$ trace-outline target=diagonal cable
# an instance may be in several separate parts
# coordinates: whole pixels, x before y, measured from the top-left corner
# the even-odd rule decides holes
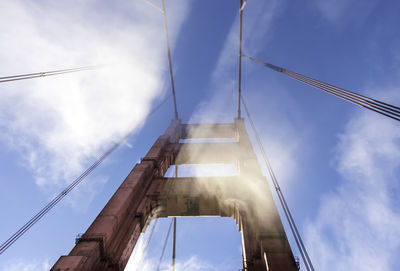
[[[243,104],[246,114],[248,117],[249,121],[254,133],[265,163],[277,194],[280,202],[283,209],[291,230],[294,237],[295,241],[304,263],[307,270],[314,270],[312,263],[301,237],[286,201],[282,191],[277,180],[271,165],[267,156],[260,137],[242,95],[241,97],[241,101]]]
[[[1,83],[20,80],[30,79],[49,76],[77,72],[82,71],[93,70],[103,68],[110,66],[109,64],[103,64],[105,65],[100,65],[86,66],[75,68],[57,70],[41,72],[25,74],[17,75],[10,76],[0,77],[0,83]]]
[[[139,269],[142,265],[142,263],[146,256],[149,244],[152,237],[155,229],[158,222],[158,219],[156,219],[155,222],[154,222],[148,237],[145,244],[143,248],[143,253],[139,261],[138,262],[137,266],[135,270],[139,270]]]
[[[400,121],[400,107],[389,104],[366,96],[335,86],[297,73],[275,65],[268,63],[246,55],[242,55],[249,59],[260,64],[278,72],[282,73],[292,78],[302,82],[342,99],[375,112],[390,118]]]
[[[161,255],[160,256],[159,263],[158,261],[157,271],[161,270],[160,269],[161,263],[162,263],[162,259],[164,255],[167,243],[167,241],[168,241],[172,226],[174,220],[172,219],[171,218],[171,223],[170,223],[166,238],[164,242],[164,243]]]
[[[3,253],[13,244],[28,230],[36,223],[46,214],[73,189],[88,175],[99,165],[113,152],[124,142],[126,141],[128,137],[132,135],[136,129],[134,128],[128,132],[125,136],[116,143],[109,149],[97,160],[59,194],[52,200],[40,211],[26,223],[0,246],[0,255]],[[164,99],[150,112],[148,116],[152,115],[160,109],[167,101],[171,95],[169,95]]]

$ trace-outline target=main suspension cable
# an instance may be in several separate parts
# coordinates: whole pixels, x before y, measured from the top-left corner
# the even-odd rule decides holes
[[[124,142],[126,141],[128,137],[132,135],[136,129],[134,128],[128,132],[125,136],[116,143],[109,149],[97,160],[59,194],[52,200],[40,211],[26,223],[0,246],[0,255],[3,253],[13,244],[28,230],[36,223],[46,214],[60,201],[70,192],[88,175],[99,165],[113,152]],[[167,101],[171,96],[170,94],[160,102],[147,116],[150,116],[159,110]]]
[[[20,80],[31,79],[40,77],[44,77],[48,76],[57,75],[76,72],[82,71],[93,70],[108,67],[111,65],[109,64],[102,64],[104,65],[99,65],[87,66],[75,68],[57,70],[41,72],[25,74],[17,75],[10,76],[0,77],[0,83],[1,83]]]
[[[285,74],[290,77],[302,82],[342,99],[375,112],[393,119],[400,121],[400,107],[389,104],[366,96],[350,91],[344,89],[297,73],[272,64],[268,63],[246,55],[242,55],[249,59],[260,64],[278,72]]]
[[[300,253],[306,268],[308,270],[314,271],[314,269],[310,258],[308,254],[296,225],[284,196],[267,156],[260,137],[242,95],[241,97],[241,101],[243,104],[246,113],[260,149],[263,158],[268,170],[270,176],[282,207],[288,222],[293,235],[295,239],[296,244]]]

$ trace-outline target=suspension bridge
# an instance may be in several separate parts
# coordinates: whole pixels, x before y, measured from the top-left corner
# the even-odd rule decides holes
[[[268,171],[268,177],[275,191],[279,205],[282,210],[306,270],[314,270],[312,262],[279,183],[274,173],[251,113],[251,106],[246,103],[246,93],[242,91],[242,61],[248,60],[294,79],[345,101],[396,121],[400,121],[400,108],[389,103],[312,78],[246,54],[242,49],[242,27],[246,1],[239,0],[239,22],[237,107],[237,115],[232,116],[233,123],[224,123],[186,124],[181,122],[179,116],[179,105],[176,97],[180,93],[175,91],[173,63],[169,41],[166,8],[163,0],[160,7],[148,1],[149,5],[158,10],[163,18],[171,87],[171,93],[151,110],[149,117],[155,113],[172,98],[173,104],[172,113],[173,119],[166,131],[157,140],[147,154],[134,168],[86,232],[77,238],[75,246],[68,255],[61,256],[51,270],[124,270],[141,232],[144,232],[151,221],[160,217],[172,217],[158,266],[158,270],[172,229],[173,231],[173,251],[172,269],[175,271],[176,217],[209,215],[230,217],[234,218],[242,235],[243,270],[296,270],[300,267],[293,254],[266,180],[263,176],[253,148],[257,148]],[[25,234],[29,234],[30,229],[76,187],[134,133],[134,128],[112,146],[78,177],[5,241],[0,246],[1,255]],[[197,177],[189,178],[179,177],[179,164],[232,163],[236,165],[239,175],[232,178],[221,177],[205,178]],[[11,83],[18,81],[101,69],[111,66],[103,64],[25,74],[0,77],[0,83]],[[180,143],[189,139],[232,139],[234,142],[214,142]],[[243,120],[247,120],[256,140],[256,146],[252,146]],[[263,196],[259,198],[251,191],[252,184],[263,191]],[[175,177],[164,177],[170,167],[175,167]],[[241,195],[229,190],[231,185],[241,187]],[[155,222],[150,230],[149,241],[156,226]],[[220,195],[209,191],[216,191],[225,190]],[[248,200],[253,197],[257,200]]]

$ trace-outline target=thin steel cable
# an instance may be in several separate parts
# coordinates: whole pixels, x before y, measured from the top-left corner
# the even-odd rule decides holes
[[[105,64],[103,65],[99,65],[87,66],[75,68],[66,69],[49,71],[33,73],[17,75],[10,76],[0,77],[0,83],[1,83],[20,80],[31,79],[40,77],[44,77],[48,76],[57,75],[76,72],[82,71],[93,70],[102,68],[110,66],[109,64]]]
[[[264,66],[268,67],[276,71],[284,74],[292,78],[312,86],[323,91],[342,99],[375,112],[398,121],[400,121],[400,108],[396,106],[368,97],[357,93],[340,88],[318,80],[305,76],[283,68],[263,61],[257,59],[246,55],[242,55],[245,57]]]
[[[279,192],[280,190],[279,184],[275,183],[275,178],[271,176],[275,176],[268,165],[270,165],[268,159],[266,159],[266,154],[263,147],[261,147],[262,145],[261,140],[257,131],[254,124],[243,98],[241,99],[244,105],[245,111],[249,119],[249,121],[253,130],[255,134],[256,139],[261,150],[265,163],[267,164],[267,168],[272,180],[273,184],[278,196],[278,198],[284,211],[285,216],[288,222],[293,235],[297,246],[307,270],[310,270],[308,266],[307,261],[301,247],[300,243],[296,234],[295,233],[294,228],[291,221],[286,208]]]
[[[173,218],[174,223],[173,234],[173,246],[172,263],[172,271],[175,271],[175,267],[176,251],[176,225],[177,221],[176,217]],[[178,178],[178,166],[176,163],[175,168],[175,177]]]
[[[156,219],[152,227],[143,249],[143,253],[142,256],[139,261],[136,267],[136,271],[137,270],[141,267],[143,261],[146,256],[148,247],[151,239],[153,235],[155,229],[158,222],[158,219]]]
[[[176,251],[176,224],[177,220],[175,216],[173,219],[174,223],[173,236],[173,247],[172,264],[172,271],[175,271],[175,267]]]
[[[144,252],[146,253],[151,239],[153,234],[158,222],[158,219],[156,219],[150,232],[149,236],[147,240],[144,248]]]
[[[173,219],[171,219],[171,223],[170,223],[167,235],[165,240],[164,243],[161,255],[158,263],[157,270],[158,271],[159,271],[162,261],[162,259],[164,255],[167,243],[167,241],[168,241],[172,226],[173,222]]]
[[[260,137],[251,116],[246,104],[242,95],[241,97],[241,103],[242,101],[247,116],[254,133],[265,163],[278,196],[279,200],[281,204],[296,242],[298,248],[302,257],[304,263],[307,270],[314,270],[311,260],[308,254],[296,225],[284,196],[282,192],[276,177],[274,173],[271,165],[267,156]]]
[[[239,46],[238,73],[238,111],[237,118],[241,118],[241,105],[240,101],[241,93],[241,82],[242,58],[242,22],[244,3],[243,5],[243,0],[239,0]]]
[[[28,230],[36,223],[47,213],[73,189],[88,175],[99,165],[113,152],[124,142],[125,142],[127,138],[133,134],[136,129],[136,127],[128,132],[125,136],[116,143],[109,149],[97,160],[88,168],[77,178],[52,200],[33,217],[26,223],[0,246],[0,255],[3,253],[13,244]],[[167,101],[171,96],[170,94],[147,115],[150,116],[160,109]]]
[[[166,1],[162,0],[162,11],[163,15],[164,29],[166,41],[168,57],[169,69],[171,84],[171,89],[173,97],[174,105],[174,112],[175,120],[178,120],[178,112],[177,108],[176,97],[174,81],[172,65],[172,62],[170,48],[168,32],[167,23],[166,10],[165,6],[165,2]]]

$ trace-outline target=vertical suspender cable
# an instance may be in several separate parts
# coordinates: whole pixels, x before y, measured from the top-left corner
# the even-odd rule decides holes
[[[154,4],[149,0],[144,0],[146,3],[155,8],[162,12],[164,11],[156,5]]]
[[[166,1],[162,0],[162,11],[163,15],[164,29],[166,40],[167,50],[168,56],[169,68],[171,84],[171,88],[173,97],[174,107],[174,114],[176,121],[178,118],[178,114],[177,107],[175,90],[173,74],[172,65],[171,55],[170,48],[168,32],[167,23],[166,10],[165,6],[165,2]]]
[[[173,241],[173,247],[172,264],[172,271],[175,271],[175,267],[176,251],[176,224],[177,220],[175,216],[174,218]],[[178,175],[178,165],[175,165],[175,176],[177,179]]]
[[[239,0],[240,4],[239,13],[239,52],[238,59],[239,63],[238,72],[238,113],[237,118],[241,118],[241,104],[240,100],[241,94],[241,74],[242,54],[242,25],[243,9],[244,5],[243,4],[243,0]]]
[[[173,222],[174,222],[173,235],[173,248],[172,265],[172,271],[175,271],[175,267],[176,251],[176,220],[177,222],[176,217],[174,217]]]
[[[299,232],[292,216],[289,208],[280,187],[267,156],[261,140],[258,133],[250,114],[242,95],[241,100],[244,106],[245,112],[249,119],[250,124],[252,128],[261,151],[264,161],[265,162],[271,178],[279,199],[292,232],[301,255],[304,263],[307,270],[311,270],[314,271],[313,265],[305,247]]]
[[[298,231],[283,194],[280,188],[274,173],[270,164],[268,160],[263,146],[260,138],[254,124],[247,107],[243,99],[241,92],[241,71],[242,49],[242,20],[243,10],[247,0],[243,1],[244,0],[240,0],[239,21],[239,59],[238,82],[238,118],[241,118],[241,102],[243,102],[244,107],[255,135],[263,156],[265,162],[272,180],[279,199],[292,232],[296,242],[298,248],[300,252],[307,270],[311,270],[314,271],[312,264],[305,247],[303,243],[300,235]]]

